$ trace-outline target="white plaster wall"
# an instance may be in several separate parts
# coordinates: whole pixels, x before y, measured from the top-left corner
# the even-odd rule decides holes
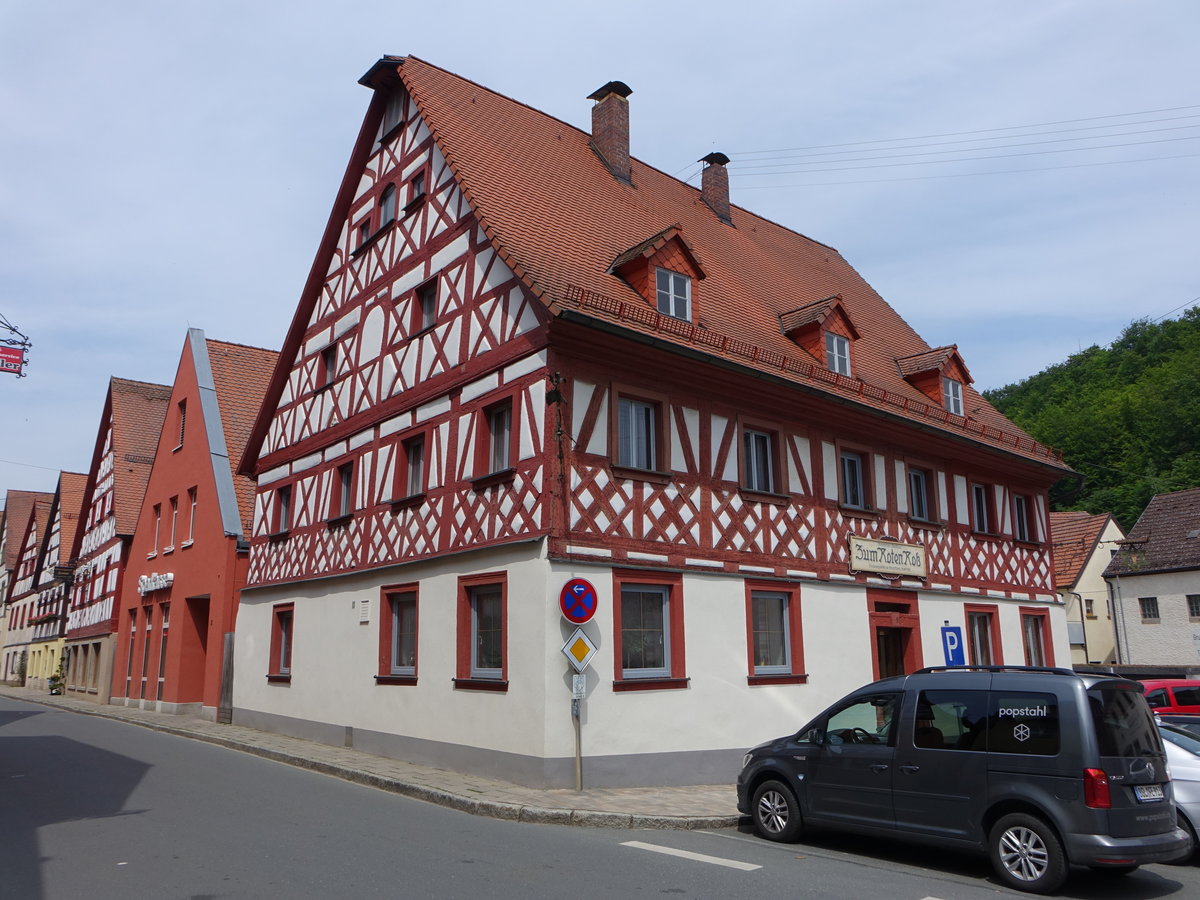
[[[1122,644],[1121,662],[1152,665],[1200,665],[1200,622],[1189,619],[1186,598],[1187,594],[1200,594],[1200,570],[1123,577],[1115,579],[1114,614],[1119,626],[1119,639]],[[1142,597],[1157,597],[1160,617],[1158,623],[1142,623],[1138,599]]]
[[[1049,610],[1049,638],[1055,666],[1070,667],[1071,661],[1065,609],[1061,602],[1048,603],[971,595],[945,595],[922,591],[920,598],[922,645],[925,666],[941,666],[947,663],[940,629],[946,624],[959,628],[965,643],[968,635],[964,603],[992,605],[996,607],[1000,632],[1001,658],[1006,665],[1025,665],[1020,613],[1022,607]]]

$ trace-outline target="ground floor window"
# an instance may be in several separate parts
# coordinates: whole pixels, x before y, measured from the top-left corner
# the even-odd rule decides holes
[[[614,594],[618,599],[614,611],[614,636],[618,657],[616,661],[617,679],[613,686],[618,690],[634,690],[646,687],[657,689],[687,686],[684,658],[682,580],[681,575],[617,570],[614,574]]]
[[[1054,666],[1054,661],[1050,640],[1048,611],[1043,609],[1021,608],[1022,638],[1026,666]]]
[[[807,680],[804,673],[799,588],[795,586],[770,583],[746,583],[749,677],[750,683],[786,683]]]
[[[375,680],[382,684],[415,684],[417,675],[418,593],[416,585],[388,587],[383,590],[382,613],[379,618],[380,641],[379,648],[379,669]]]
[[[460,688],[507,691],[507,574],[502,572],[460,578],[457,623],[457,668],[456,686]]]
[[[291,680],[294,639],[294,603],[276,604],[272,609],[270,655],[268,667],[268,681],[285,683]]]
[[[981,666],[1002,665],[998,627],[998,611],[995,606],[966,604],[964,609],[967,625],[968,662],[973,665]]]

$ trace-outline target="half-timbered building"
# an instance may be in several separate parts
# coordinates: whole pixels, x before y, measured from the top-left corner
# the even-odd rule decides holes
[[[24,683],[28,683],[30,672],[32,651],[33,619],[36,614],[37,559],[42,540],[46,534],[55,495],[38,493],[29,504],[27,514],[21,517],[21,531],[12,535],[14,564],[8,585],[8,592],[4,599],[8,614],[8,628],[5,647],[6,669]]]
[[[929,347],[835,250],[730,203],[725,155],[708,154],[699,190],[630,157],[628,86],[613,81],[593,93],[591,134],[415,58],[384,57],[361,79],[373,95],[242,465],[258,482],[248,581],[238,618],[234,722],[544,786],[571,784],[577,751],[587,785],[730,781],[746,745],[781,732],[872,677],[950,661],[1044,663],[1067,659],[1064,618],[1053,588],[1045,489],[1067,470],[1057,454],[1021,433],[972,388],[968,368],[955,347]]]
[[[5,507],[0,513],[0,646],[3,658],[0,670],[4,682],[15,681],[23,678],[27,656],[23,626],[12,616],[9,601],[13,595],[13,589],[29,519],[39,504],[49,504],[54,497],[50,493],[18,490],[8,490],[5,495]]]
[[[253,480],[234,474],[278,355],[273,351],[206,339],[202,330],[192,327],[186,337],[130,549],[122,590],[112,702],[172,713],[197,714],[215,720],[222,709],[228,714],[231,684],[231,650],[239,592],[245,580],[254,492]]]
[[[68,606],[64,652],[68,655],[66,692],[102,703],[109,702],[115,643],[113,635],[119,609],[118,602],[130,546],[171,392],[170,387],[112,377],[109,383],[84,493],[84,502],[70,557],[76,563]]]

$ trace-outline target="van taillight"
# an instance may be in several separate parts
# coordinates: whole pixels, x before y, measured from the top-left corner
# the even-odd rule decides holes
[[[1088,808],[1105,809],[1111,808],[1111,798],[1109,784],[1106,773],[1100,769],[1090,768],[1084,770],[1084,783],[1085,803]]]

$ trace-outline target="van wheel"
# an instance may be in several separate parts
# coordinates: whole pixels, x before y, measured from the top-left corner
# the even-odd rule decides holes
[[[800,833],[802,822],[798,803],[792,791],[780,781],[771,780],[763,783],[757,788],[753,796],[752,807],[752,816],[755,829],[763,837],[769,840],[784,842],[793,841]]]
[[[1023,813],[1014,813],[1002,817],[992,828],[989,838],[989,853],[994,870],[1002,881],[1010,887],[1033,893],[1052,893],[1066,881],[1068,870],[1060,840],[1052,828],[1042,819]]]

